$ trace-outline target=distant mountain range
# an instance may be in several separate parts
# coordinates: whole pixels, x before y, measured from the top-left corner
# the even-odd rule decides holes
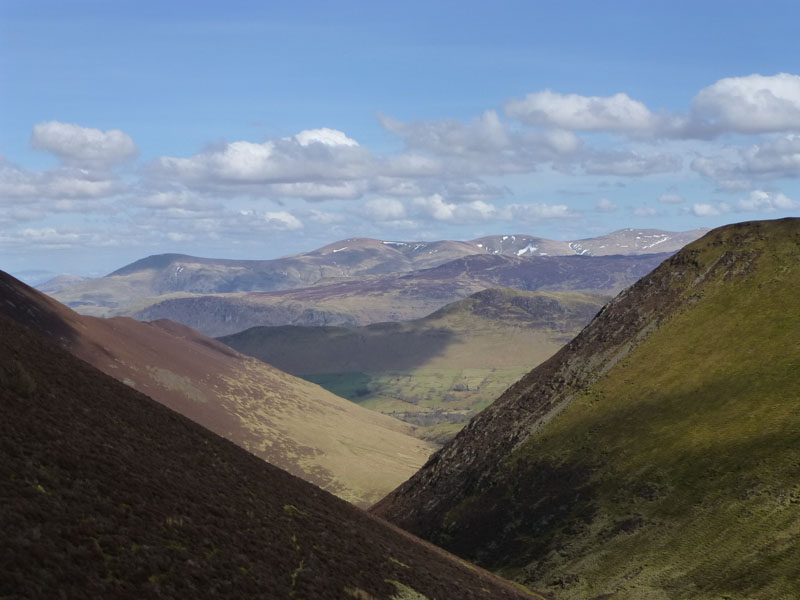
[[[576,335],[592,318],[607,300],[603,297],[572,293],[548,292],[526,292],[505,288],[491,288],[449,305],[422,319],[407,322],[381,323],[356,328],[283,326],[277,327],[255,327],[219,340],[243,353],[256,357],[285,371],[320,384],[327,389],[362,405],[420,426],[414,434],[439,441],[450,438],[475,414],[536,365],[548,358]]]
[[[0,597],[33,599],[136,598],[191,599],[292,598],[390,599],[453,598],[468,600],[520,600],[545,597],[528,593],[450,555],[265,462],[83,362],[49,339],[0,313],[0,532]],[[55,316],[31,308],[28,323],[64,331]],[[19,301],[3,297],[2,304]]]
[[[104,277],[90,280],[52,280],[39,286],[65,304],[85,314],[100,316],[130,314],[153,303],[153,299],[172,294],[215,294],[282,291],[306,287],[323,282],[380,275],[404,273],[436,267],[457,259],[475,255],[512,257],[636,255],[674,251],[703,234],[705,229],[679,233],[647,229],[625,229],[604,236],[569,242],[554,241],[527,235],[498,235],[467,241],[408,242],[357,238],[342,240],[310,252],[271,260],[231,260],[193,257],[179,254],[155,255],[136,261]]]
[[[560,599],[611,598],[697,598],[766,599],[800,597],[800,409],[800,303],[800,218],[737,224],[719,228],[681,250],[609,303],[573,341],[518,382],[472,421],[413,477],[375,507],[373,512],[462,556]]]
[[[167,321],[144,323],[125,317],[106,319],[82,316],[0,271],[0,313],[52,339],[97,368],[237,444],[265,460],[363,507],[374,502],[418,469],[436,447],[411,436],[414,427],[360,407],[321,388],[237,352],[182,325]]]
[[[445,305],[491,287],[510,287],[525,291],[567,291],[612,296],[654,269],[669,254],[633,256],[604,256],[518,257],[494,255],[471,255],[428,269],[406,273],[363,277],[280,292],[259,292],[180,297],[161,300],[130,314],[139,320],[152,320],[164,318],[180,322],[212,336],[228,335],[258,325],[357,326],[390,321],[405,321],[424,317]]]

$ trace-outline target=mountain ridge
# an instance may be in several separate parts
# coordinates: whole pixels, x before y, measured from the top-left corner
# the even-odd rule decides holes
[[[287,290],[310,286],[324,281],[408,272],[435,267],[452,260],[472,255],[533,256],[609,255],[613,254],[634,255],[657,251],[674,252],[686,243],[702,234],[703,230],[684,232],[626,229],[603,236],[570,242],[562,242],[526,235],[496,235],[469,241],[427,241],[417,242],[381,240],[369,238],[351,238],[335,242],[312,251],[268,260],[248,260],[201,258],[182,254],[153,255],[124,266],[101,278],[60,284],[53,292],[60,301],[87,314],[107,316],[127,311],[145,299],[170,294],[197,294]],[[639,238],[656,236],[660,245],[639,243]],[[54,288],[52,281],[42,285],[43,289]]]
[[[798,342],[793,335],[800,320],[793,298],[798,291],[800,255],[800,219],[734,224],[713,231],[688,246],[610,302],[576,339],[516,384],[475,418],[410,480],[372,508],[378,514],[483,565],[560,598],[680,598],[693,597],[768,598],[796,596],[800,556],[795,533],[800,527],[800,505],[796,488],[800,458],[800,419],[796,407]]]

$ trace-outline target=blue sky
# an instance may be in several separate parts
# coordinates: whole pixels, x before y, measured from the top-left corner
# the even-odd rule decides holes
[[[525,233],[559,239],[577,239],[629,226],[681,230],[797,214],[800,203],[800,55],[796,33],[798,11],[791,2],[402,2],[165,2],[0,0],[0,268],[16,273],[37,270],[99,275],[146,255],[163,252],[239,258],[273,258],[357,235],[388,239],[469,239],[493,233]]]

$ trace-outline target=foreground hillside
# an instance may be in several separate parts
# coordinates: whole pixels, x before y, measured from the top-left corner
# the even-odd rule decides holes
[[[376,507],[375,512],[461,555],[532,586],[550,590],[558,598],[694,598],[767,599],[800,597],[800,337],[800,219],[723,226],[694,242],[610,303],[573,342],[506,392],[428,462],[420,472]]]
[[[271,598],[416,600],[425,598],[520,599],[528,596],[501,581],[395,529],[327,493],[268,464],[82,362],[44,338],[0,314],[0,496],[3,505],[0,514],[0,597],[12,599],[159,598]]]
[[[141,320],[168,319],[183,323],[208,335],[217,336],[229,335],[258,325],[357,326],[390,321],[406,321],[424,317],[447,304],[491,287],[509,287],[525,291],[554,291],[614,295],[648,273],[669,255],[661,254],[630,256],[602,256],[520,257],[488,254],[467,256],[432,268],[408,273],[368,277],[280,292],[196,296],[167,299],[131,314]]]
[[[412,437],[413,427],[397,420],[366,410],[317,386],[241,354],[182,325],[166,321],[142,323],[129,318],[101,319],[79,315],[0,271],[0,312],[58,341],[83,360],[273,464],[363,507],[379,499],[415,472],[435,447]]]
[[[361,405],[421,426],[416,434],[438,440],[449,439],[471,417],[536,365],[548,358],[576,335],[601,308],[606,298],[582,294],[547,292],[523,292],[507,288],[491,288],[449,305],[423,319],[398,323],[380,323],[358,328],[326,327],[258,327],[219,339],[227,345],[322,386]]]

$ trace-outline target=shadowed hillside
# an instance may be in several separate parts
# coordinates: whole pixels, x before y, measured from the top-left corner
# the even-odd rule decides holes
[[[56,345],[0,314],[0,497],[3,503],[0,512],[0,597],[12,599],[159,598],[195,598],[420,599],[424,598],[519,599],[530,596],[395,529],[327,493],[268,464],[73,357]]]
[[[539,589],[549,589],[556,598],[697,598],[766,599],[800,597],[800,417],[798,393],[800,386],[800,219],[736,224],[717,229],[691,244],[611,302],[574,341],[511,388],[436,455],[413,478],[377,505],[375,512],[464,556]]]
[[[359,404],[421,426],[415,433],[420,436],[441,441],[451,438],[468,419],[536,365],[548,358],[580,331],[600,309],[606,299],[590,295],[548,292],[523,292],[507,288],[491,288],[445,307],[425,318],[409,322],[375,324],[357,328],[315,327],[259,327],[219,339],[231,347],[316,383]]]
[[[357,504],[366,506],[380,498],[418,469],[436,447],[412,437],[412,426],[357,406],[318,387],[237,352],[182,325],[167,321],[142,323],[129,318],[99,319],[78,314],[0,271],[0,312],[60,342],[75,354],[101,370],[241,446],[265,460]]]

